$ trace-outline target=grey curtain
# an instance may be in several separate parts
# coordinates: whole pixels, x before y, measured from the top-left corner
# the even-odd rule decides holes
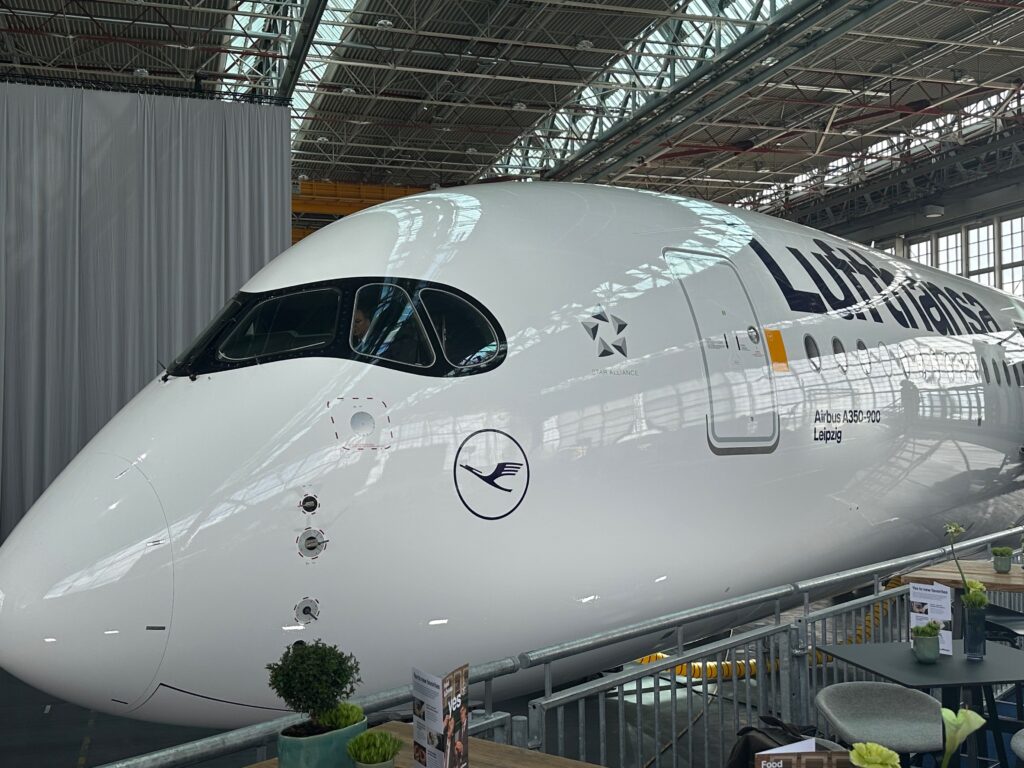
[[[50,482],[86,442],[127,401],[184,347],[250,275],[290,244],[290,173],[288,108],[171,97],[43,87],[0,83],[0,542]]]

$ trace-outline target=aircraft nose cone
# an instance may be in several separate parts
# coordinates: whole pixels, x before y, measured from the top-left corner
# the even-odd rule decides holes
[[[59,476],[0,547],[0,666],[33,686],[76,704],[108,711],[128,710],[140,704],[153,682],[165,650],[170,629],[173,586],[171,551],[166,520],[158,498],[142,472],[125,460],[105,453],[80,454]]]

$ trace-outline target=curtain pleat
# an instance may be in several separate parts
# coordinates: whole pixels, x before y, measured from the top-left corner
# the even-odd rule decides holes
[[[290,244],[290,168],[288,109],[146,95],[0,84],[0,512],[0,542],[70,459],[122,406],[180,352],[246,279]]]

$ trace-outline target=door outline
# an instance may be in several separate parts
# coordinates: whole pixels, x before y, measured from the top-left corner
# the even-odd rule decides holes
[[[774,452],[779,445],[781,432],[777,395],[771,361],[766,345],[764,329],[741,274],[729,257],[700,250],[684,248],[664,248],[662,254],[671,274],[681,289],[696,332],[701,355],[702,370],[708,399],[708,413],[705,417],[708,446],[712,452],[718,455],[761,454]],[[714,413],[715,403],[711,383],[711,369],[708,361],[704,337],[689,293],[681,276],[677,275],[673,268],[669,253],[712,260],[717,263],[728,267],[733,273],[746,301],[758,332],[760,348],[764,357],[765,372],[768,378],[771,402],[772,432],[768,438],[754,439],[743,437],[719,437],[714,430]]]

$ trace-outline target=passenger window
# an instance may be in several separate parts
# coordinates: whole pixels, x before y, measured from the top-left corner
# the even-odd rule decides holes
[[[871,367],[871,363],[870,354],[864,341],[859,338],[856,342],[857,356],[866,373],[870,373]]]
[[[804,336],[805,350],[806,354],[809,361],[814,370],[819,371],[821,370],[821,363],[819,349],[813,337],[809,334]]]
[[[349,341],[354,351],[372,357],[418,367],[431,367],[435,358],[422,324],[409,296],[402,288],[392,284],[370,284],[360,288],[356,295]]]
[[[845,348],[841,341],[835,336],[832,341],[833,352],[837,363],[840,369],[844,372],[847,370],[847,364]]]
[[[341,295],[334,289],[320,289],[295,293],[266,300],[256,305],[220,347],[218,354],[221,359],[234,362],[302,350],[311,350],[329,345],[335,339]]]
[[[883,373],[887,376],[891,376],[893,369],[892,362],[892,358],[887,347],[882,342],[877,345]]]
[[[1016,381],[1016,385],[1019,387],[1022,385],[1020,371],[1020,366],[1015,364],[1013,367],[1014,375]]]
[[[493,358],[497,353],[498,342],[494,329],[482,313],[465,300],[449,292],[435,289],[425,289],[419,292],[420,300],[440,342],[443,355],[451,365],[462,368],[479,365]]]
[[[985,382],[986,384],[990,384],[991,380],[987,363],[984,359],[980,360],[981,365],[981,369],[983,373]]]

